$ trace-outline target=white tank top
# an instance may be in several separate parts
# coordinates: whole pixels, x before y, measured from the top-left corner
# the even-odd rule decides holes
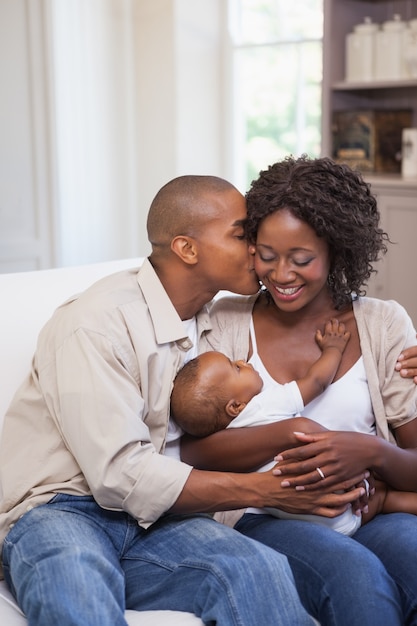
[[[316,421],[328,429],[335,430],[355,431],[370,434],[376,434],[375,422],[364,364],[362,355],[351,368],[339,379],[331,384],[321,395],[304,407],[302,415]],[[276,385],[277,383],[268,372],[259,356],[253,322],[251,318],[250,329],[250,334],[252,345],[252,355],[249,361],[260,374],[265,385]]]
[[[356,431],[371,434],[376,434],[375,423],[362,355],[355,364],[338,380],[330,385],[321,395],[304,407],[301,414],[312,419],[329,429],[336,430]],[[299,519],[322,524],[337,531],[350,536],[354,534],[359,527],[362,519],[354,514],[350,508],[335,518],[328,518],[320,516],[290,514],[278,509],[264,509],[248,508],[246,512],[255,513],[264,513],[265,511],[282,519]],[[266,369],[258,353],[253,321],[251,318],[250,331],[253,353],[249,361],[260,374],[264,381],[264,385],[278,385]]]

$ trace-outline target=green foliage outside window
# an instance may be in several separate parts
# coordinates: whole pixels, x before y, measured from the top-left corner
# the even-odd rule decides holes
[[[238,132],[243,134],[243,154],[237,156],[242,162],[246,187],[267,165],[290,154],[298,155],[304,153],[314,156],[320,155],[321,130],[322,32],[323,13],[322,0],[298,0],[291,2],[287,0],[230,0],[233,8],[231,12],[231,33],[234,51],[235,107],[238,111]]]

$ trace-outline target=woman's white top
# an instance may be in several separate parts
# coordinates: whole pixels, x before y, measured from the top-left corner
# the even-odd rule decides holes
[[[375,423],[364,365],[362,357],[339,379],[333,383],[317,398],[305,406],[295,380],[283,385],[276,382],[268,372],[259,356],[253,323],[251,319],[250,334],[252,345],[252,355],[249,361],[260,374],[264,382],[264,386],[261,392],[251,400],[239,416],[232,421],[229,427],[255,426],[301,415],[313,419],[328,429],[354,431],[375,434]],[[263,509],[248,508],[247,512],[258,513],[268,512],[282,519],[300,519],[323,524],[345,534],[353,534],[360,525],[361,518],[348,509],[345,513],[335,518],[330,518],[313,515],[298,515],[271,508]],[[276,464],[271,462],[259,470],[266,471]]]

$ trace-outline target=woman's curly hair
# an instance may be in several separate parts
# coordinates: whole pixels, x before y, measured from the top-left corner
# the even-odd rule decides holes
[[[350,302],[352,294],[363,295],[367,292],[363,289],[372,273],[376,271],[372,265],[387,251],[386,242],[390,241],[388,235],[379,227],[380,217],[375,197],[370,193],[370,185],[364,181],[360,173],[343,164],[338,164],[329,158],[311,159],[304,155],[300,158],[288,157],[264,170],[252,184],[246,195],[248,216],[246,224],[246,233],[250,243],[255,243],[259,225],[267,216],[286,208],[297,218],[308,224],[328,244],[331,262],[328,283],[333,302],[337,309]]]

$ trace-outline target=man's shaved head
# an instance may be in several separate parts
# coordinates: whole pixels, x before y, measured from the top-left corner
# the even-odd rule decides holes
[[[230,183],[220,177],[197,175],[186,175],[175,178],[162,187],[155,197],[150,208],[147,221],[148,238],[153,248],[160,248],[169,247],[173,238],[179,235],[196,236],[204,223],[210,218],[212,208],[210,198],[215,194],[220,194],[236,188]]]

